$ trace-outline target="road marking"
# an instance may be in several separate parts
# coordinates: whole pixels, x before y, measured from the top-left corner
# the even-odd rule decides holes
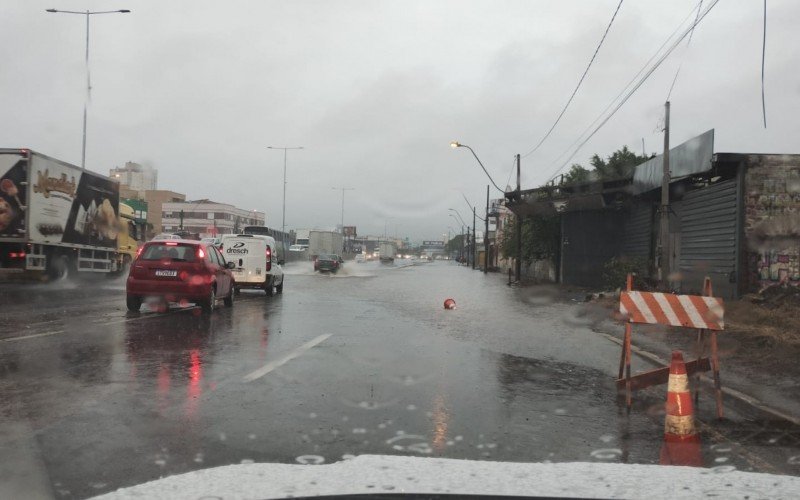
[[[331,337],[331,334],[323,334],[297,348],[280,358],[272,361],[266,364],[260,368],[243,377],[243,382],[250,382],[259,378],[282,366],[289,361],[301,355],[305,352]]]
[[[46,332],[18,337],[14,337],[10,338],[0,339],[0,342],[10,342],[29,339],[48,336],[55,335],[63,332],[63,330],[58,330],[56,331]]]
[[[760,410],[796,425],[800,426],[800,419],[765,405],[755,398],[735,389],[722,386],[721,391],[726,394],[750,405]],[[663,366],[670,366],[670,362],[657,355],[644,350],[632,344],[630,349],[635,353],[656,363]],[[609,334],[601,332],[596,333],[621,346],[624,342]],[[704,382],[713,383],[712,379],[702,373],[701,378]]]

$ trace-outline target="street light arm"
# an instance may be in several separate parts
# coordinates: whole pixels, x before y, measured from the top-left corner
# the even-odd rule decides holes
[[[130,13],[131,11],[127,9],[123,9],[108,11],[78,11],[60,10],[52,8],[46,10],[46,12],[53,13],[64,13],[71,14],[90,15],[99,14],[122,13]]]
[[[500,192],[505,194],[505,191],[498,186],[493,179],[477,155],[471,147],[465,144],[462,144],[457,141],[452,141],[449,145],[453,148],[464,147],[470,150],[470,151],[481,167],[487,176],[494,187]]]
[[[502,193],[506,192],[498,186],[495,182],[482,163],[479,158],[471,147],[467,145],[461,144],[460,143],[459,147],[465,147],[470,150],[470,151],[477,161],[495,188]]]

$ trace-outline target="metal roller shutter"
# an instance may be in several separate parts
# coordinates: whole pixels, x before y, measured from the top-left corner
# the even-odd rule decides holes
[[[737,194],[736,178],[689,192],[684,196],[680,216],[681,237],[680,256],[681,290],[685,293],[700,293],[705,275],[711,278],[715,295],[733,299],[736,295],[735,272],[736,268]]]

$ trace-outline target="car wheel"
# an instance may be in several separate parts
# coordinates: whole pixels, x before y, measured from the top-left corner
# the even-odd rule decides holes
[[[271,296],[270,297],[274,295],[274,285],[272,281],[273,280],[268,280],[264,287],[267,296]]]
[[[234,288],[234,292],[237,296],[238,295],[241,293],[241,287],[236,287]]]
[[[132,312],[139,312],[141,307],[142,302],[142,298],[138,296],[128,294],[127,297],[126,302],[128,310]]]
[[[216,297],[215,288],[213,285],[210,289],[209,294],[207,299],[201,303],[201,307],[204,312],[209,313],[213,311],[216,305]]]
[[[283,292],[283,288],[285,279],[285,277],[284,277],[279,285],[276,288],[278,294],[279,292],[279,294]]]
[[[235,291],[235,287],[231,287],[229,294],[224,300],[224,305],[227,307],[231,307],[233,306]]]

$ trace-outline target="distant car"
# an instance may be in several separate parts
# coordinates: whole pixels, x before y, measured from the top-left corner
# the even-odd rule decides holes
[[[176,234],[163,233],[156,235],[151,241],[175,240],[183,239],[180,236]]]
[[[230,308],[233,304],[235,282],[231,270],[236,263],[227,262],[216,247],[199,241],[170,239],[146,242],[140,250],[130,269],[126,284],[127,306],[130,311],[139,311],[143,300],[148,297],[158,297],[170,302],[192,302],[199,305],[206,312],[210,312],[214,309],[219,298],[223,298],[225,305]]]
[[[239,292],[240,288],[263,289],[267,296],[272,296],[275,291],[282,294],[284,283],[283,261],[279,257],[275,238],[268,236],[245,234],[237,235],[223,235],[219,248],[227,260],[234,263],[233,274],[236,283],[235,292]]]
[[[364,254],[362,253],[360,253],[355,255],[355,262],[358,263],[363,263],[367,260]]]
[[[314,270],[321,272],[330,272],[335,274],[340,268],[343,261],[337,254],[321,254],[314,259]]]
[[[308,249],[308,246],[304,245],[296,244],[290,246],[289,249],[290,252],[302,252]]]

